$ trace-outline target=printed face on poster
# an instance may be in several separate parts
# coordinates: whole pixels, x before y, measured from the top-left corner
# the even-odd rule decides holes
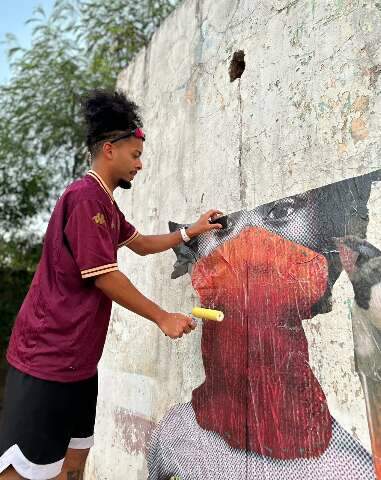
[[[203,307],[221,310],[226,314],[223,323],[203,322],[201,342],[205,381],[193,390],[191,402],[173,407],[153,432],[148,457],[150,479],[166,479],[173,475],[191,479],[224,478],[343,478],[374,478],[374,463],[377,469],[381,451],[381,288],[381,246],[367,240],[370,222],[369,199],[381,181],[381,169],[372,173],[348,179],[227,216],[227,228],[211,232],[175,249],[177,257],[172,279],[188,273]],[[310,346],[306,333],[308,322],[331,317],[334,286],[344,274],[353,287],[352,330],[353,353],[356,377],[361,385],[366,412],[368,443],[360,440],[327,400],[326,388],[319,380],[310,358]],[[178,229],[181,225],[170,222],[170,230]]]

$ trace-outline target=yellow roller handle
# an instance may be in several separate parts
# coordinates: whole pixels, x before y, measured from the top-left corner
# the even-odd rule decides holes
[[[219,322],[223,321],[224,317],[224,313],[220,311],[209,309],[197,307],[196,307],[192,309],[192,314],[194,317],[209,320],[219,321]]]

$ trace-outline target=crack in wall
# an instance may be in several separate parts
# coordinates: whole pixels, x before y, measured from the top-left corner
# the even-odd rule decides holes
[[[241,80],[239,77],[238,82],[238,92],[239,114],[239,145],[238,154],[239,182],[239,196],[241,205],[243,209],[247,209],[247,183],[245,178],[245,174],[242,163],[243,151],[243,106],[241,88]]]
[[[290,9],[294,6],[299,3],[300,0],[294,0],[280,9],[277,9],[276,11],[278,14],[284,12],[282,11],[287,10],[287,14],[288,14]]]

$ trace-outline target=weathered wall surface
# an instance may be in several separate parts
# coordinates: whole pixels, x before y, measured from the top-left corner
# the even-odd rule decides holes
[[[118,85],[142,106],[147,137],[143,159],[145,169],[136,178],[132,192],[116,192],[117,201],[128,219],[143,233],[166,233],[168,220],[188,222],[207,209],[217,207],[228,213],[248,208],[381,168],[381,145],[379,138],[381,123],[380,93],[381,53],[381,7],[377,1],[339,0],[335,1],[273,0],[186,0],[167,20],[155,35],[151,43],[119,77]],[[87,479],[110,480],[147,478],[145,450],[150,431],[172,404],[189,401],[192,390],[203,381],[204,375],[200,350],[201,326],[193,334],[175,342],[164,337],[155,326],[115,305],[100,370],[100,388],[95,446],[88,464]],[[305,325],[310,347],[311,364],[327,396],[331,413],[369,449],[362,392],[354,370],[348,302],[353,296],[349,282],[343,274],[334,287],[334,307],[331,313],[316,317]],[[188,313],[197,300],[188,276],[170,281],[175,256],[170,252],[149,257],[138,257],[125,248],[119,256],[120,267],[142,292],[168,310]],[[369,203],[371,218],[368,237],[377,245],[381,245],[380,191],[374,190]],[[228,71],[233,52],[244,49],[246,68],[241,79],[230,84]]]

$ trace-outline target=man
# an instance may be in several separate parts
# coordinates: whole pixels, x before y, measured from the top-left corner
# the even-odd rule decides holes
[[[112,301],[156,323],[165,335],[175,339],[189,333],[195,328],[191,317],[178,313],[169,313],[148,299],[134,287],[127,277],[118,270],[117,249],[125,245],[140,255],[158,253],[173,248],[199,234],[222,227],[209,222],[222,213],[211,209],[189,228],[168,234],[147,236],[140,234],[124,217],[112,196],[116,187],[130,188],[132,180],[142,168],[141,156],[145,139],[137,106],[122,94],[96,90],[85,99],[83,107],[87,128],[87,145],[91,158],[91,169],[86,175],[69,186],[58,201],[51,217],[44,241],[42,256],[28,293],[16,319],[7,354],[9,365],[2,422],[0,426],[0,480],[11,480],[25,478],[32,480],[58,479],[80,480],[89,450],[93,443],[93,437],[97,396],[97,365],[102,353],[108,326]]]

